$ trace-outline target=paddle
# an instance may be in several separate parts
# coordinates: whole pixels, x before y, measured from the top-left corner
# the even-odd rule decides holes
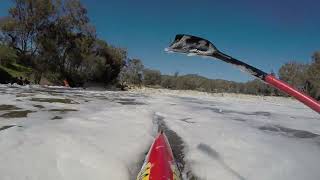
[[[190,35],[182,34],[177,34],[174,41],[166,50],[168,52],[183,53],[190,56],[195,55],[216,58],[233,65],[243,71],[247,72],[252,75],[258,78],[276,88],[292,96],[312,109],[320,114],[320,103],[311,97],[296,89],[290,85],[278,79],[274,76],[254,67],[232,57],[221,52],[209,41],[205,39],[198,37]]]

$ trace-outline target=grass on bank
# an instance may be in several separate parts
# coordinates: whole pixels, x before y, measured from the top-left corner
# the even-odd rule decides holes
[[[13,77],[28,77],[32,72],[32,68],[26,67],[22,65],[15,63],[11,63],[5,66],[3,65],[0,65],[0,69],[6,72],[12,76]]]

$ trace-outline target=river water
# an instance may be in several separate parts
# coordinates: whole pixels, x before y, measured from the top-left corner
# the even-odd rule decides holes
[[[292,99],[271,97],[261,97],[226,94],[210,94],[185,91],[156,90],[146,89],[127,92],[105,91],[92,91],[80,89],[72,89],[60,87],[18,86],[0,85],[0,161],[0,179],[9,180],[66,179],[135,179],[159,127],[163,128],[168,137],[178,165],[185,179],[291,179],[320,179],[320,174],[318,167],[320,160],[320,116]]]

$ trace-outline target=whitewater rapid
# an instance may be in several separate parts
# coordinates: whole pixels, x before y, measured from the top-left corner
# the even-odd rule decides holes
[[[158,116],[175,135],[179,137],[179,141],[173,141],[177,147],[184,164],[184,178],[190,172],[198,179],[247,179],[270,179],[293,180],[303,179],[314,180],[320,179],[320,173],[318,166],[320,159],[320,115],[294,100],[286,98],[246,96],[245,95],[211,94],[183,91],[155,90],[150,89],[127,92],[97,91],[89,91],[81,89],[69,89],[61,87],[49,87],[31,86],[27,87],[0,85],[0,180],[50,180],[121,179],[125,180],[134,179],[153,140],[156,133],[154,119]]]

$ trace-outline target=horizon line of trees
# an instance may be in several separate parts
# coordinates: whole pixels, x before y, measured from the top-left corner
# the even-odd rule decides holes
[[[238,93],[258,95],[279,96],[287,96],[287,95],[274,88],[258,79],[256,79],[246,82],[237,82],[218,79],[211,79],[194,74],[179,75],[178,71],[173,75],[164,75],[158,70],[156,70],[145,68],[140,60],[134,59],[136,60],[129,60],[126,67],[120,72],[121,77],[120,81],[124,84],[135,85],[141,86],[142,85],[152,87],[157,87],[178,90],[194,90],[213,93]],[[304,64],[292,61],[282,65],[278,72],[278,75],[280,79],[292,85],[298,89],[310,95],[316,99],[320,100],[320,52],[315,52],[312,58],[312,62],[309,64]],[[274,76],[277,76],[273,73]]]
[[[284,81],[303,91],[318,100],[320,100],[320,51],[316,51],[312,56],[311,59],[311,63],[305,63],[307,64],[296,62],[297,61],[292,61],[285,64],[279,69],[279,78]]]
[[[215,79],[210,79],[194,74],[180,75],[176,73],[173,75],[162,75],[160,71],[145,68],[141,60],[128,58],[127,50],[122,48],[112,46],[97,36],[95,28],[90,22],[88,15],[87,9],[81,4],[80,0],[12,0],[13,5],[8,11],[8,15],[4,17],[0,17],[0,82],[2,77],[10,78],[9,74],[2,69],[13,68],[19,71],[26,70],[26,76],[38,84],[42,78],[46,78],[51,82],[57,85],[63,84],[63,80],[67,80],[71,86],[82,86],[87,82],[94,82],[117,85],[122,88],[129,85],[148,86],[172,89],[195,90],[209,92],[219,92],[240,93],[260,95],[268,95],[283,96],[284,94],[257,79],[244,83]],[[320,100],[320,51],[313,53],[311,64],[305,64],[294,62],[290,62],[283,65],[278,72],[279,78]]]

